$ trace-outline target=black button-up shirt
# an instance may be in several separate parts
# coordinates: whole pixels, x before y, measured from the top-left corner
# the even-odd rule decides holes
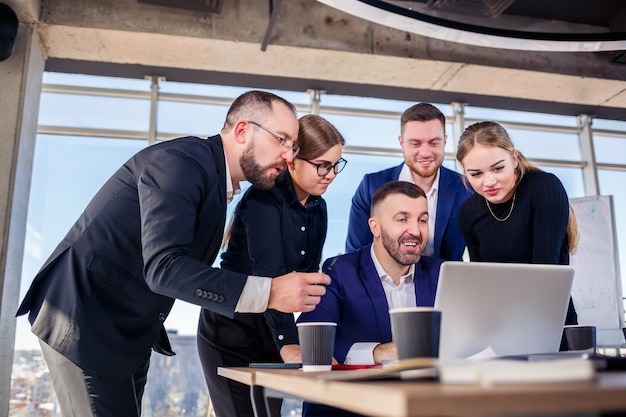
[[[327,211],[325,201],[319,196],[310,196],[305,207],[299,201],[295,192],[289,172],[285,172],[277,177],[275,187],[269,190],[262,190],[252,187],[245,192],[234,213],[233,223],[227,249],[222,256],[222,268],[251,275],[275,277],[294,271],[305,272],[318,272],[327,231]],[[297,335],[293,315],[269,311],[265,315],[272,334],[278,346],[297,343]]]

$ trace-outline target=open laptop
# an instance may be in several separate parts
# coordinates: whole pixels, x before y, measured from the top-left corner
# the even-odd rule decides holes
[[[434,307],[442,311],[442,317],[439,356],[441,360],[465,359],[481,353],[486,353],[490,349],[498,356],[558,352],[574,276],[574,268],[570,266],[553,265],[473,262],[458,262],[451,261],[442,263]]]

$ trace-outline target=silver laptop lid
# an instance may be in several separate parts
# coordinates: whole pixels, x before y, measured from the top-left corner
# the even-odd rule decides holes
[[[503,263],[469,262],[456,262],[450,261],[442,264],[434,306],[442,311],[440,350],[440,360],[464,359],[491,348],[497,356],[558,352],[574,276],[574,268],[570,266]]]

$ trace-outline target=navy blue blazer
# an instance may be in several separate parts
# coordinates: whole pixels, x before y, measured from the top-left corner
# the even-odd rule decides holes
[[[461,175],[442,166],[440,170],[440,177],[435,225],[434,248],[433,256],[446,260],[461,260],[465,247],[465,243],[458,224],[457,214],[461,204],[474,192],[465,186]],[[352,252],[372,242],[372,236],[368,224],[372,198],[376,190],[383,184],[393,180],[397,180],[403,167],[404,163],[398,166],[365,175],[353,196],[349,219],[346,243],[346,252]]]
[[[231,317],[248,276],[211,267],[221,245],[226,215],[226,172],[225,158],[220,135],[206,139],[187,137],[163,142],[143,149],[123,165],[100,189],[36,276],[17,313],[21,315],[28,312],[33,332],[43,341],[79,366],[115,381],[128,378],[149,355],[176,298],[183,300]]]
[[[328,321],[337,323],[334,356],[338,362],[343,363],[350,348],[355,342],[372,342],[387,343],[392,341],[389,309],[383,287],[370,254],[371,244],[360,250],[340,256],[330,273],[331,283],[315,310],[299,315],[298,322]],[[415,267],[414,280],[417,306],[433,306],[438,282],[440,266],[444,261],[423,255]],[[324,261],[323,271],[331,259]]]

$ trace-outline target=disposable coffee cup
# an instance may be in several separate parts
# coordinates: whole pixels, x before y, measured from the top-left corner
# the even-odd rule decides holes
[[[430,307],[408,307],[406,308],[396,308],[389,311],[390,315],[393,340],[396,342],[399,359],[420,358],[438,358],[439,354],[439,348],[441,321],[441,311],[435,309]]]
[[[302,357],[302,368],[304,372],[319,371],[327,371],[331,370],[337,324],[330,322],[305,322],[297,324],[298,334]]]
[[[566,325],[563,332],[567,348],[570,351],[588,351],[592,353],[596,353],[596,326],[584,325]]]

